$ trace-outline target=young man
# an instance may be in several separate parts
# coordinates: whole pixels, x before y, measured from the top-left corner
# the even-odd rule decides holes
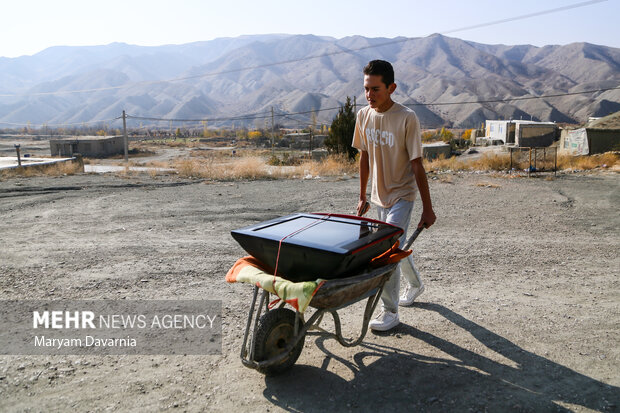
[[[358,213],[362,213],[367,200],[366,191],[370,173],[372,172],[371,202],[378,207],[378,219],[403,228],[405,232],[400,239],[401,246],[405,243],[416,193],[419,191],[423,206],[422,215],[417,227],[430,227],[436,219],[433,209],[426,175],[422,162],[422,148],[420,128],[418,118],[412,110],[392,100],[391,96],[397,87],[394,81],[394,73],[391,63],[380,60],[373,60],[363,69],[365,94],[369,105],[361,109],[357,114],[354,136],[352,145],[360,151],[360,196],[358,206]],[[372,330],[387,331],[399,324],[398,305],[408,306],[424,291],[424,287],[410,255],[399,267],[385,285],[382,295],[382,311],[369,325]],[[406,288],[399,301],[399,292],[401,268],[407,282]]]

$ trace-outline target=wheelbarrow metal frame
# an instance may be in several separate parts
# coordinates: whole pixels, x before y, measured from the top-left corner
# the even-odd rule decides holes
[[[340,344],[346,347],[351,347],[359,345],[367,333],[370,319],[378,303],[385,284],[396,268],[397,264],[390,264],[361,275],[378,279],[377,285],[360,295],[343,302],[336,303],[332,306],[317,308],[310,304],[316,310],[308,320],[304,321],[302,313],[297,312],[294,329],[296,335],[281,354],[267,360],[255,361],[254,354],[256,333],[263,306],[267,312],[270,293],[263,289],[257,306],[258,293],[260,288],[254,285],[252,302],[250,308],[240,356],[243,364],[247,367],[255,369],[264,368],[278,364],[288,357],[302,338],[307,334],[336,339]],[[362,330],[358,338],[350,339],[343,336],[341,322],[337,311],[367,298],[362,324]],[[330,313],[334,321],[335,332],[327,331],[318,326],[326,313]],[[325,285],[346,283],[347,279],[327,280],[316,294],[320,294],[321,290]],[[338,301],[338,294],[345,295],[348,287],[345,285],[336,292],[336,301]],[[349,278],[360,278],[357,276]],[[310,332],[308,330],[319,330]],[[355,283],[350,285],[355,287]],[[282,302],[280,306],[286,304]]]

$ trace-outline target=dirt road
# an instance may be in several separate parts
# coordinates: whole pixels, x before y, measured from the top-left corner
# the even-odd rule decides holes
[[[216,183],[144,176],[126,178],[98,175],[10,179],[0,182],[0,299],[215,299],[223,301],[223,341],[222,356],[0,356],[0,411],[134,411],[157,410],[200,411],[322,411],[616,411],[620,409],[620,180],[618,175],[563,175],[555,179],[494,177],[479,173],[430,177],[431,191],[438,219],[436,225],[422,233],[414,245],[414,256],[428,288],[413,307],[401,309],[401,325],[390,333],[368,334],[362,345],[348,350],[331,340],[308,339],[298,363],[285,375],[269,379],[241,365],[239,353],[251,289],[248,285],[225,284],[224,274],[244,252],[229,235],[230,230],[292,212],[353,212],[359,183],[353,178]],[[344,328],[351,336],[360,331],[362,304],[342,310]]]

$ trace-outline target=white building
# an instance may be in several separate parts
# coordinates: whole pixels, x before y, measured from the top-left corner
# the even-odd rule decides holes
[[[545,147],[551,145],[556,137],[557,125],[553,122],[541,122],[517,120],[487,120],[485,127],[485,139],[491,144],[507,144],[522,147]]]

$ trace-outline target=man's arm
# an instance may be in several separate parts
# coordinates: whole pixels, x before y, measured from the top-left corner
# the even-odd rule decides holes
[[[364,207],[367,201],[366,191],[370,172],[369,159],[368,152],[361,150],[360,153],[359,167],[360,179],[360,195],[357,210],[358,215],[360,215],[364,212]]]
[[[433,210],[427,178],[421,156],[411,161],[412,168],[423,205],[423,209],[420,221],[417,227],[419,228],[423,227],[428,228],[434,224],[436,217]],[[361,178],[361,169],[360,171],[360,180]]]

